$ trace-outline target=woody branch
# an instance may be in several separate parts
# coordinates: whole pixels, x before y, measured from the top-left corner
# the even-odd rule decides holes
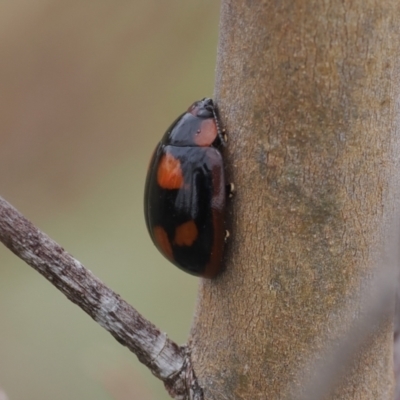
[[[179,346],[171,340],[155,326],[96,277],[77,260],[68,253],[58,244],[37,228],[4,199],[0,197],[0,241],[16,255],[41,274],[66,296],[70,300],[81,308],[112,335],[117,341],[131,350],[143,364],[147,366],[154,375],[163,381],[168,391],[173,398],[182,400],[189,399],[202,400],[202,391],[198,386],[191,366],[190,359],[186,347]]]

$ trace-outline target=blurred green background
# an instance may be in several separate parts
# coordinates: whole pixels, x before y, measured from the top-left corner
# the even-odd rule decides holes
[[[106,283],[178,343],[185,343],[190,328],[197,290],[197,279],[183,273],[165,261],[152,245],[145,228],[142,210],[143,186],[150,155],[169,124],[195,100],[213,94],[219,11],[219,2],[212,0],[129,1],[117,0],[77,1],[43,0],[5,0],[0,3],[0,153],[1,195],[84,264]],[[0,251],[0,386],[11,400],[95,399],[99,400],[168,399],[162,384],[138,363],[135,356],[116,342],[112,337],[55,289],[37,273],[1,246]]]

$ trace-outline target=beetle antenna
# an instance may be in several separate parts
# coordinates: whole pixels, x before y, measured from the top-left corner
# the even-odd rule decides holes
[[[220,142],[222,146],[226,146],[227,140],[228,140],[225,129],[221,127],[220,117],[219,114],[218,109],[215,103],[214,102],[212,110],[216,125],[217,129],[217,133],[220,140]]]

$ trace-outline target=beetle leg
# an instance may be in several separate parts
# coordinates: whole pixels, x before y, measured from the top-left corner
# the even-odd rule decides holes
[[[226,130],[224,129],[222,129],[222,137],[225,144],[228,142],[228,137],[226,133]]]
[[[228,198],[232,198],[235,192],[235,187],[234,183],[229,183],[231,184],[226,185],[226,193],[228,197]]]
[[[226,229],[225,234],[224,241],[227,242],[230,236],[230,232],[227,230]]]

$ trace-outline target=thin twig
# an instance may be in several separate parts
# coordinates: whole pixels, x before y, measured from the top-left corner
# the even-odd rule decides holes
[[[56,287],[70,300],[80,307],[105,329],[112,334],[117,341],[131,350],[143,364],[147,366],[156,377],[162,380],[171,396],[176,399],[202,399],[202,391],[199,387],[191,367],[189,354],[186,347],[181,347],[169,339],[166,334],[161,332],[118,295],[106,286],[79,262],[70,255],[58,244],[37,228],[5,200],[0,197],[0,241],[14,253],[41,274]]]

